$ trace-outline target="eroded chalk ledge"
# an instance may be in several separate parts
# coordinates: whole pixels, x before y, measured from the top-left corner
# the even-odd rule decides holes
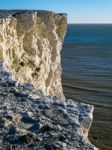
[[[30,84],[19,84],[15,81],[11,79],[11,74],[5,70],[2,63],[0,63],[0,148],[5,150],[9,149],[20,150],[20,149],[24,150],[28,149],[29,150],[33,149],[44,150],[92,150],[96,149],[89,141],[87,137],[93,118],[92,114],[94,109],[92,105],[81,103],[75,102],[69,99],[63,101],[59,98],[55,96],[44,96],[42,92],[37,90]]]

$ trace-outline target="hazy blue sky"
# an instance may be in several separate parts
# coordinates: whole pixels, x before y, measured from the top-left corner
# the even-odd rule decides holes
[[[77,23],[112,23],[112,0],[0,0],[0,9],[38,9],[51,10],[57,12],[64,12],[68,13],[68,22]]]

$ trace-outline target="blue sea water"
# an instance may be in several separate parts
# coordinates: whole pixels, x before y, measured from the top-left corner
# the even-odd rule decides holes
[[[74,90],[75,95],[78,99],[82,98],[91,99],[91,101],[98,100],[97,102],[100,103],[100,99],[102,99],[101,105],[103,105],[107,106],[108,104],[112,104],[112,25],[81,25],[79,24],[75,25],[71,24],[73,25],[68,25],[68,31],[66,35],[64,47],[62,53],[62,58],[63,78],[64,82],[63,83],[64,85],[75,89],[79,89],[78,92]],[[88,93],[89,91],[89,95],[86,95],[86,91]],[[106,102],[105,104],[105,97],[106,99],[107,104]],[[85,93],[82,92],[84,89]]]
[[[95,107],[94,115],[94,119],[92,127],[90,134],[93,139],[91,139],[94,144],[95,144],[103,150],[111,150],[112,146],[112,90],[112,25],[110,24],[70,24],[72,25],[68,25],[68,28],[63,47],[62,54],[62,65],[63,71],[62,75],[64,91],[66,97],[70,97],[76,100],[89,103],[94,105]]]

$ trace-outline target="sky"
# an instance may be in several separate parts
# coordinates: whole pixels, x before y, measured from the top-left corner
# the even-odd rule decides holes
[[[29,9],[46,10],[50,10],[59,13],[67,13],[68,15],[68,23],[112,23],[112,0],[0,0],[0,9]]]

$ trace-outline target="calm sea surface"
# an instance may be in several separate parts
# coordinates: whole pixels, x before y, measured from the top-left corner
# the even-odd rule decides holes
[[[64,44],[62,52],[62,62],[63,74],[62,76],[63,80],[63,84],[65,95],[72,98],[76,100],[86,102],[95,105],[94,117],[94,121],[90,132],[90,138],[92,142],[103,150],[112,150],[112,25],[82,25],[78,24],[76,25],[68,25],[68,31],[66,35]]]

